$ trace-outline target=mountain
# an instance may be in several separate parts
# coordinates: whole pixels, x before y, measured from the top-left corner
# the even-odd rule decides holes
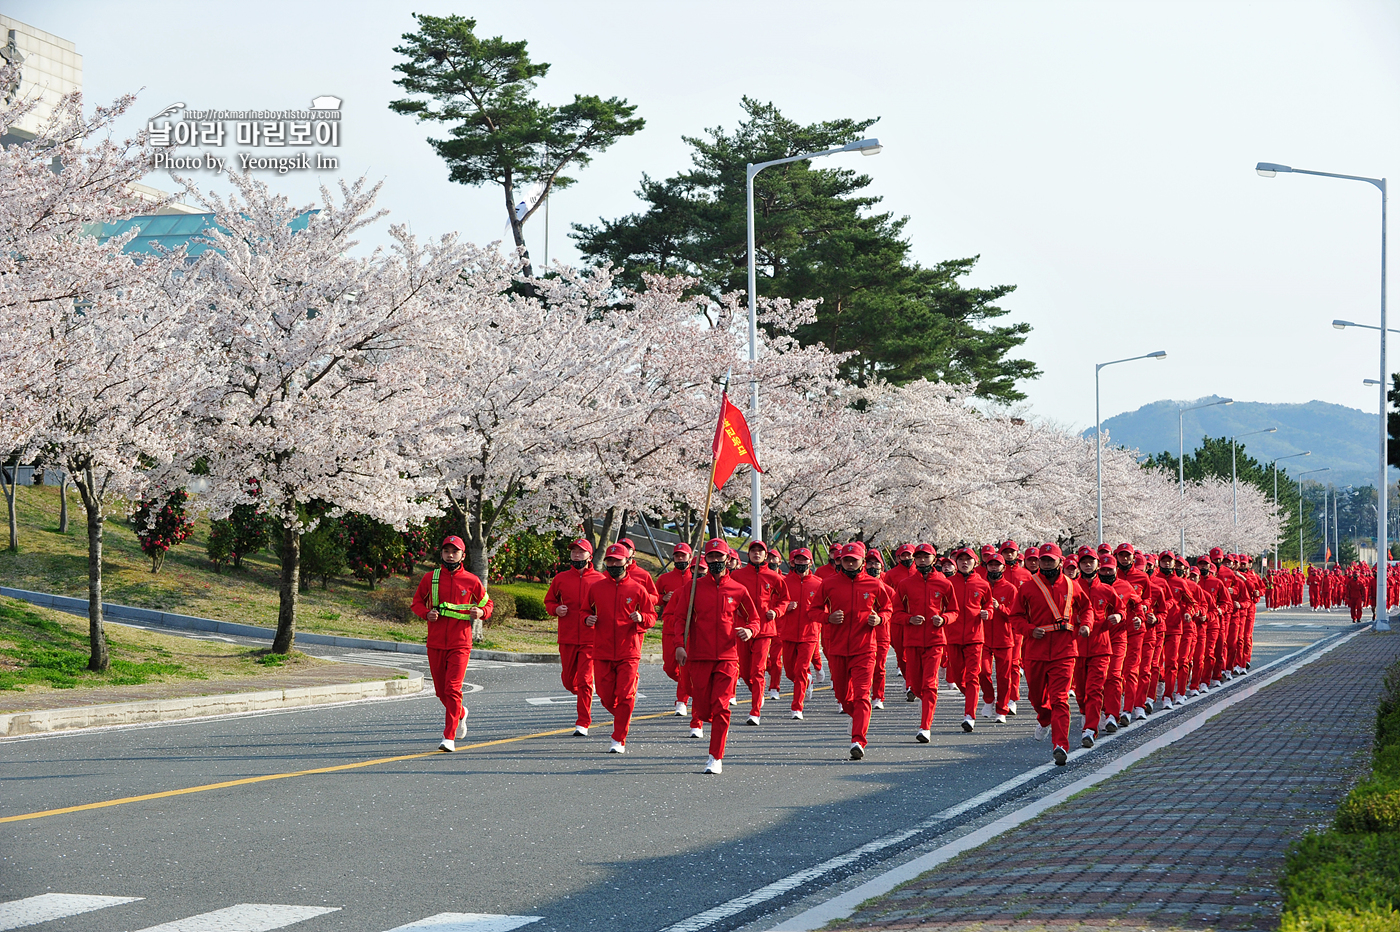
[[[1199,446],[1202,437],[1240,436],[1240,446],[1261,462],[1311,449],[1309,457],[1287,460],[1279,466],[1296,475],[1299,471],[1329,467],[1329,471],[1310,478],[1340,486],[1376,485],[1379,440],[1376,414],[1316,400],[1301,404],[1278,404],[1240,401],[1186,412],[1184,416],[1184,442],[1187,453]],[[1205,404],[1220,396],[1209,396],[1191,401],[1159,401],[1102,421],[1109,443],[1138,449],[1143,455],[1169,451],[1174,457],[1178,449],[1178,412],[1181,407]],[[1275,426],[1278,432],[1241,435]],[[1092,439],[1094,428],[1088,428],[1083,435]]]

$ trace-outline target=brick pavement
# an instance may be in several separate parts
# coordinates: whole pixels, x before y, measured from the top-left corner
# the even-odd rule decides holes
[[[866,904],[837,929],[974,930],[981,932],[1056,930],[1273,930],[1282,910],[1277,880],[1288,844],[1308,827],[1327,823],[1336,804],[1368,761],[1383,670],[1400,658],[1400,636],[1367,632],[1220,714],[1193,733],[1080,796]]]

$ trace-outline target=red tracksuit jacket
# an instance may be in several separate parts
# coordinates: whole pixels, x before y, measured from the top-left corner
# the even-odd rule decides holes
[[[1015,630],[1009,615],[1011,604],[1016,594],[1016,586],[1004,576],[995,582],[987,579],[991,588],[992,604],[992,616],[985,630],[986,644],[994,649],[1007,649],[1015,646]]]
[[[958,619],[958,606],[952,583],[934,568],[926,577],[916,571],[902,581],[897,589],[891,622],[904,627],[904,646],[914,650],[946,644],[946,628]],[[925,620],[921,625],[910,625],[907,620],[912,616],[923,616]]]
[[[822,632],[822,643],[827,654],[833,656],[859,656],[876,651],[877,639],[876,628],[867,623],[872,614],[879,615],[880,624],[888,624],[892,615],[893,607],[886,587],[877,579],[861,571],[853,580],[842,572],[823,581],[823,598],[828,617]],[[829,614],[838,610],[843,612],[842,623],[829,622]]]
[[[796,608],[789,608],[778,620],[780,640],[800,643],[815,643],[818,639],[821,626],[826,616],[822,595],[822,579],[809,572],[804,577],[792,571],[783,577],[788,603],[796,603]]]
[[[758,628],[755,632],[756,637],[776,637],[778,632],[778,621],[785,613],[788,600],[786,584],[780,574],[764,565],[747,564],[729,574],[732,579],[745,587],[759,612]],[[770,621],[765,614],[772,610],[776,617]]]
[[[456,571],[449,573],[444,567],[439,574],[438,602],[464,604],[480,602],[487,594],[479,578],[459,564]],[[429,622],[426,646],[435,649],[471,648],[472,644],[472,622],[466,619],[440,618],[434,622]],[[426,619],[432,600],[432,570],[423,576],[416,590],[411,609],[418,617]],[[489,599],[483,607],[484,618],[491,618],[494,603]]]
[[[618,581],[606,575],[591,586],[588,597],[590,614],[596,614],[592,658],[596,661],[615,661],[640,660],[642,643],[646,631],[657,623],[651,596],[643,585],[628,574]],[[629,617],[633,612],[640,612],[642,622],[637,622]]]
[[[1113,626],[1108,620],[1108,616],[1116,614],[1125,616],[1126,610],[1122,598],[1112,586],[1104,583],[1095,576],[1089,584],[1080,586],[1089,600],[1092,617],[1091,632],[1088,638],[1083,640],[1080,647],[1080,656],[1090,657],[1112,654],[1111,633]]]
[[[752,629],[757,627],[758,611],[746,589],[727,575],[718,579],[708,574],[696,584],[695,608],[692,614],[688,641],[685,645],[688,661],[738,661],[736,627],[746,627]],[[683,633],[690,596],[689,586],[676,592],[666,607],[664,619],[677,616]]]
[[[590,565],[580,571],[571,567],[555,576],[551,582],[545,597],[545,606],[551,617],[556,618],[558,629],[558,643],[572,645],[590,645],[594,643],[594,629],[584,625],[584,619],[589,613],[588,595],[592,585],[606,577]],[[567,605],[568,611],[564,617],[557,617],[556,612],[559,605]]]
[[[1012,604],[1011,619],[1024,636],[1022,658],[1027,662],[1058,660],[1079,657],[1079,639],[1075,629],[1090,622],[1090,605],[1088,597],[1075,583],[1062,575],[1054,584],[1046,583],[1038,576],[1020,586]],[[1032,630],[1039,627],[1052,629],[1039,639],[1032,636]],[[1052,609],[1040,585],[1045,585],[1057,608]],[[1066,620],[1058,624],[1054,614],[1057,609]]]
[[[959,619],[949,627],[946,633],[947,643],[957,645],[983,643],[985,638],[983,620],[979,617],[982,610],[991,613],[992,592],[988,581],[974,572],[965,577],[956,571],[950,579],[954,589],[959,611]]]

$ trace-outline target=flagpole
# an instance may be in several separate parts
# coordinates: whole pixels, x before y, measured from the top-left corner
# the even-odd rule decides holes
[[[711,465],[707,474],[707,495],[703,513],[706,533],[709,531],[710,510],[714,488],[714,473],[718,452],[712,444],[712,456]],[[688,649],[690,628],[693,615],[695,597],[698,585],[698,575],[692,570],[692,584],[687,609],[683,638],[683,645]],[[729,375],[726,376],[722,390],[719,421],[723,421],[729,381]],[[699,549],[701,558],[703,559],[704,540],[701,540]]]

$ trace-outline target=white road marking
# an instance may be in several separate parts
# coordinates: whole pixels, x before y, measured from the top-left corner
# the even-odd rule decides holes
[[[21,928],[140,900],[140,897],[124,897],[47,893],[0,904],[0,932]]]
[[[239,904],[230,907],[147,928],[140,932],[270,932],[329,912],[338,911],[339,907],[322,907],[262,904]]]
[[[441,913],[436,915],[388,930],[388,932],[410,932],[410,930],[430,930],[430,932],[509,932],[544,918],[537,916],[519,916],[492,914],[462,913]]]
[[[525,700],[528,704],[537,706],[557,704],[565,704],[572,705],[576,703],[576,697],[572,695],[560,696],[529,698]],[[635,699],[642,700],[647,698],[646,694],[636,693]],[[596,692],[592,698],[595,703],[601,702]]]

